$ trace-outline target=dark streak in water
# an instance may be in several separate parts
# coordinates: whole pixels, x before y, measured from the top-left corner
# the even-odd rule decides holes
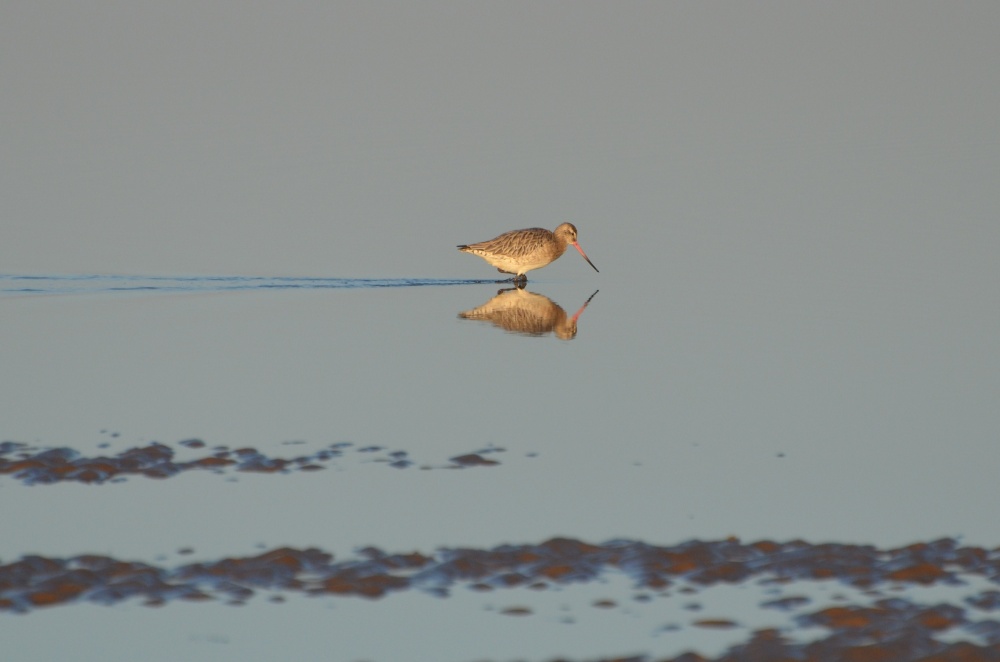
[[[0,297],[53,295],[119,293],[123,292],[202,293],[233,291],[349,289],[447,286],[495,283],[493,280],[410,278],[373,279],[369,278],[314,278],[239,276],[194,276],[190,277],[88,274],[74,275],[34,275],[0,274]]]

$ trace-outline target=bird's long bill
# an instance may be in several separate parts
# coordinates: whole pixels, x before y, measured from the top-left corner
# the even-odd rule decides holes
[[[595,265],[591,261],[587,256],[577,242],[573,242],[572,246],[573,245],[576,249],[592,268],[599,273],[599,271]]]

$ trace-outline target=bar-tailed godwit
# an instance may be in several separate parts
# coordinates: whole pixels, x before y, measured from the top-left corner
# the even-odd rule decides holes
[[[577,242],[577,229],[571,223],[562,223],[554,232],[541,228],[530,228],[506,232],[490,240],[468,245],[458,245],[459,250],[480,256],[502,273],[514,274],[514,282],[527,282],[527,271],[545,267],[563,254],[568,246],[572,245],[595,271],[599,271],[587,256]]]

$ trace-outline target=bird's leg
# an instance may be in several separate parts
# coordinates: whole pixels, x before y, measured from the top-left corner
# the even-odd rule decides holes
[[[496,283],[517,282],[517,275],[512,275],[512,277],[505,279],[495,281]],[[496,268],[498,272],[506,274],[512,274],[514,273],[500,268]]]

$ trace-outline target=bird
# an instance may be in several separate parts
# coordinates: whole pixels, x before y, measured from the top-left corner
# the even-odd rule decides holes
[[[553,232],[543,228],[529,228],[506,232],[490,240],[472,244],[456,246],[461,251],[480,256],[500,272],[514,275],[513,282],[527,282],[527,272],[544,267],[559,258],[565,251],[568,245],[572,245],[595,271],[600,272],[577,243],[577,228],[572,223],[562,223]]]

